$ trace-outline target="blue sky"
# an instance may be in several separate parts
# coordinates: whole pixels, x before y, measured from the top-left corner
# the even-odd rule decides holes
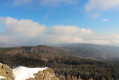
[[[111,44],[118,45],[119,43],[119,22],[118,24],[119,18],[119,0],[0,0],[0,38],[1,38],[0,42],[1,46],[16,46],[20,44],[31,45],[57,43],[87,43],[106,44]],[[10,40],[14,42],[12,44]],[[22,40],[19,39],[23,38],[22,39]]]

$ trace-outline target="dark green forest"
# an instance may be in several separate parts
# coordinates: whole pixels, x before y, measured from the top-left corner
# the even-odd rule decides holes
[[[10,48],[0,48],[0,63],[6,64],[10,66],[12,68],[14,68],[18,66],[35,67],[48,67],[53,69],[56,74],[57,78],[58,76],[60,80],[119,80],[119,65],[118,58],[116,61],[116,59],[111,61],[94,59],[89,59],[83,58],[80,56],[74,56],[75,52],[71,51],[71,49],[64,48],[58,47],[53,47],[41,45],[37,46],[18,47]]]

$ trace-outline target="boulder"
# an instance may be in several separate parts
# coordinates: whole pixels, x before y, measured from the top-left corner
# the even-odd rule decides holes
[[[26,79],[29,80],[59,80],[55,75],[54,71],[52,69],[48,68],[45,70],[37,72],[39,73],[34,74],[35,76],[35,78]]]
[[[13,73],[12,69],[8,66],[4,64],[1,64],[0,62],[0,73],[1,79],[0,80],[14,80],[13,77]]]

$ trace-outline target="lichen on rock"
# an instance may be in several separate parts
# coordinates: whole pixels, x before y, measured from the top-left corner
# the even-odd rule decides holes
[[[29,80],[59,80],[55,75],[54,71],[52,69],[48,68],[45,70],[37,72],[39,73],[34,74],[35,76],[35,78],[26,79]]]
[[[12,69],[8,66],[4,64],[0,64],[0,76],[6,77],[3,79],[0,80],[14,80],[13,77],[13,73]]]

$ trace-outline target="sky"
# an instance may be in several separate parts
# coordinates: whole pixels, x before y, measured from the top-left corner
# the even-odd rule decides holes
[[[53,44],[74,43],[89,43],[107,45],[115,45],[119,46],[119,0],[0,0],[0,47],[22,46],[33,45],[42,45]]]

